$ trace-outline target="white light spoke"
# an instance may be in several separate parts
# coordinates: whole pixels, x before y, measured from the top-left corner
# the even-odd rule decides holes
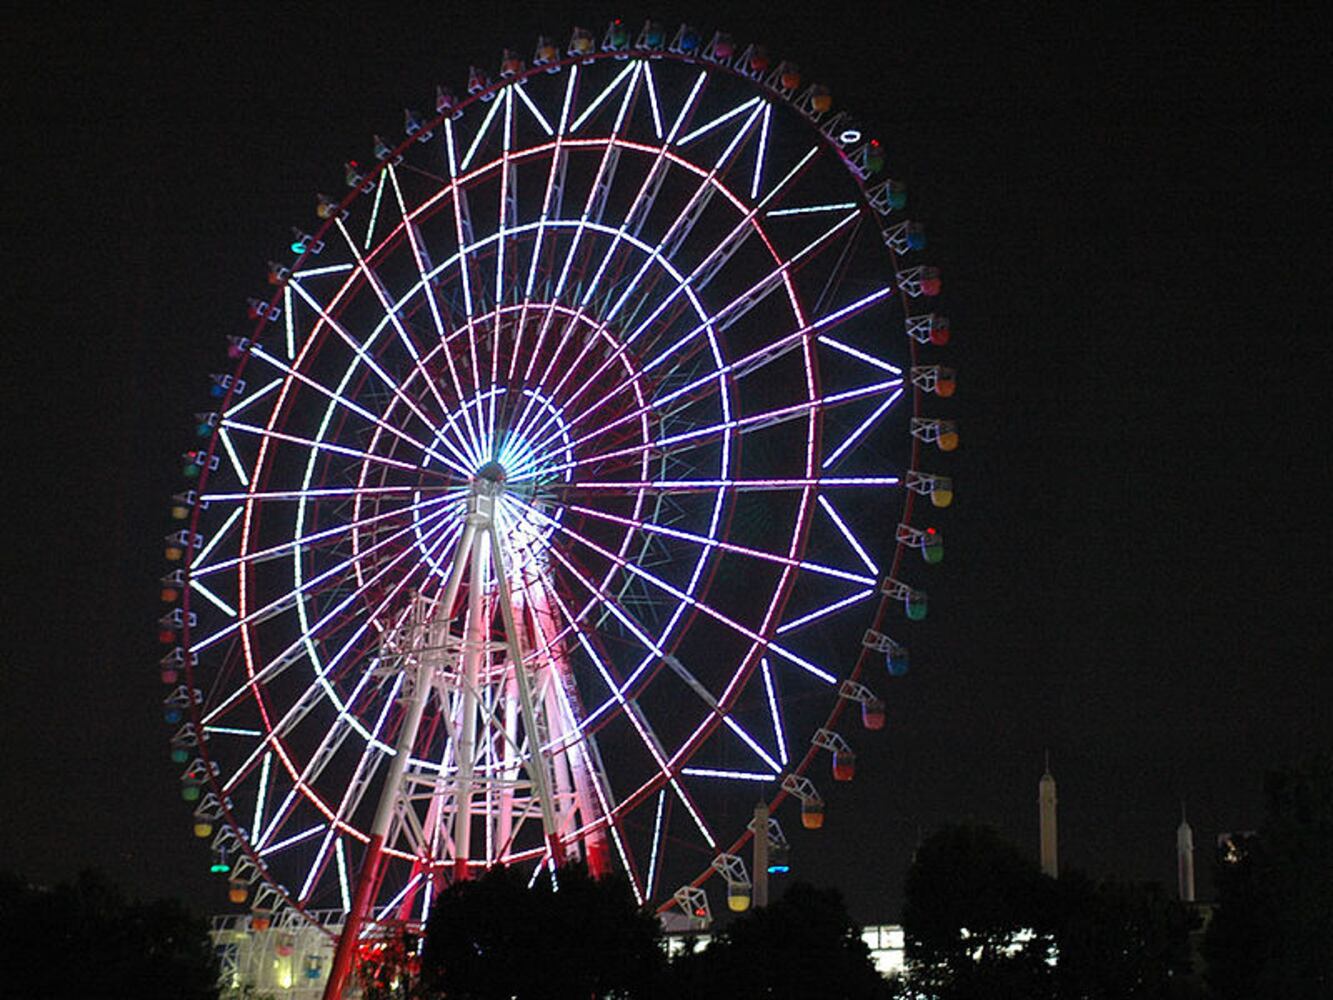
[[[832,467],[842,455],[846,452],[869,431],[878,420],[902,395],[903,390],[900,385],[883,401],[855,428],[851,431],[838,447],[823,460],[822,467],[826,469]]]
[[[807,214],[814,214],[852,210],[858,207],[855,202],[839,202],[818,205],[804,206],[770,210],[766,214],[768,218],[782,217]]]
[[[234,619],[237,615],[237,611],[210,590],[199,579],[191,579],[190,584],[191,588],[200,594],[225,614]]]
[[[765,105],[764,109],[758,150],[751,182],[750,196],[752,200],[757,198],[761,183],[762,174],[767,148],[772,109],[772,105]]]
[[[900,485],[899,477],[884,476],[878,477],[853,477],[781,478],[749,480],[729,479],[651,480],[627,481],[573,481],[548,487],[554,491],[579,490],[618,493],[634,493],[642,491],[665,492],[712,492],[719,489],[747,492],[775,490],[802,490],[813,487],[828,488],[884,487]]]
[[[651,65],[646,64],[644,70],[646,81],[646,85],[650,100],[650,105],[656,137],[660,140],[663,136],[662,120],[656,86],[652,71]]]
[[[771,667],[767,656],[761,658],[760,665],[776,743],[778,747],[781,764],[785,768],[789,762],[789,757],[784,728],[782,722]]]
[[[719,778],[723,779],[753,782],[769,782],[776,781],[780,775],[776,773],[750,772],[694,767],[685,767],[680,770],[683,775],[694,777]]]
[[[381,173],[381,181],[376,187],[365,239],[365,248],[369,249],[372,244],[385,186],[383,182],[383,177]]]
[[[195,554],[190,566],[192,573],[197,569],[226,535],[241,515],[241,508],[234,509],[224,522],[201,549]],[[200,499],[208,501],[206,496]]]
[[[780,635],[795,630],[838,611],[872,597],[878,592],[873,589],[860,591],[801,616],[778,627],[776,633]]]
[[[554,135],[553,127],[527,94],[525,86],[511,87],[510,91],[516,92],[520,98],[548,136]]]
[[[496,117],[500,107],[507,102],[495,100],[491,102],[490,108],[484,119],[482,124],[467,151],[460,165],[460,169],[466,172],[474,156]]]
[[[605,102],[630,73],[637,73],[641,63],[634,61],[628,63],[614,79],[600,92],[580,116],[576,118],[569,130],[571,132],[577,132]]]
[[[281,841],[264,848],[258,852],[260,857],[267,857],[312,837],[324,830],[325,824],[321,823],[304,830]]]
[[[845,521],[838,513],[826,496],[820,495],[818,501],[820,505],[833,522],[845,539],[872,574],[878,577],[879,569]]]
[[[723,124],[751,110],[761,103],[761,98],[756,96],[722,114],[675,141],[677,146],[685,146]]]
[[[290,361],[296,357],[294,310],[292,292],[290,284],[283,287],[285,338],[286,355]]]
[[[222,417],[231,417],[260,400],[282,384],[283,380],[279,378],[269,382],[256,391],[241,399],[232,406],[222,411]]]
[[[896,375],[902,375],[902,369],[867,353],[826,335],[821,335],[818,339],[819,343],[833,348],[841,352]]]

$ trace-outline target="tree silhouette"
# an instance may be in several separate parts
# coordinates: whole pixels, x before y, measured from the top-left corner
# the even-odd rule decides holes
[[[21,998],[97,1000],[130,997],[140,1000],[215,1000],[218,994],[218,967],[205,922],[192,916],[178,901],[130,902],[98,872],[82,872],[74,882],[48,889],[31,886],[15,875],[0,875],[0,939],[9,958],[0,994]]]
[[[780,899],[764,908],[751,910],[717,933],[706,950],[681,955],[673,964],[670,977],[670,994],[704,1000],[761,997],[807,997],[834,1000],[873,1000],[889,996],[888,983],[877,973],[868,951],[838,892],[798,882],[791,885]]]
[[[498,866],[477,879],[456,883],[441,893],[431,910],[422,957],[422,982],[429,992],[453,1000],[587,1000],[594,998],[650,996],[666,962],[656,918],[638,908],[626,882],[618,877],[592,879],[583,867],[574,865],[558,869],[558,891],[545,877],[528,889],[526,875]]]
[[[1333,849],[1333,757],[1325,755],[1270,773],[1265,780],[1266,818],[1257,835],[1244,840],[1240,850],[1229,859],[1219,857],[1216,871],[1217,907],[1205,939],[1209,986],[1221,1000],[1315,999],[1333,996]]]
[[[903,924],[910,985],[917,993],[932,997],[1036,998],[1050,995],[1053,974],[1049,962],[1055,939],[1055,898],[1053,881],[1043,876],[1036,865],[987,826],[955,825],[942,828],[922,843],[906,877]]]

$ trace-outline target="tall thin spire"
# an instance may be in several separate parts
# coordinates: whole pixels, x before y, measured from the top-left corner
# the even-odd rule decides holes
[[[1056,815],[1057,797],[1055,780],[1050,770],[1049,749],[1045,753],[1045,770],[1039,782],[1040,854],[1042,873],[1052,878],[1058,877],[1057,834],[1057,820]]]
[[[1186,818],[1185,805],[1182,799],[1181,808],[1181,822],[1177,830],[1178,890],[1180,900],[1184,902],[1195,902],[1194,851],[1193,832]]]

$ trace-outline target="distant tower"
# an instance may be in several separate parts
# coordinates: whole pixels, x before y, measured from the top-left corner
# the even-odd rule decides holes
[[[1182,801],[1182,819],[1177,831],[1178,890],[1180,900],[1184,902],[1195,902],[1194,846],[1192,829],[1185,818],[1185,808]]]
[[[1044,874],[1053,878],[1058,877],[1056,808],[1057,804],[1056,784],[1049,767],[1049,752],[1047,752],[1045,771],[1039,783],[1040,847],[1041,868]]]

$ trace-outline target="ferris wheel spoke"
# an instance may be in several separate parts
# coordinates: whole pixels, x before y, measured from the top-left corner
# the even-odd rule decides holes
[[[711,849],[716,849],[716,840],[697,806],[679,781],[660,740],[636,699],[625,694],[627,684],[617,684],[602,656],[598,653],[585,628],[553,588],[551,592],[559,608],[569,623],[580,646],[592,662],[611,694],[657,767],[657,776],[646,783],[656,787],[666,782],[690,815],[702,836]],[[556,550],[552,552],[595,596],[599,591],[582,573],[570,565]],[[594,716],[589,716],[582,724],[585,728]],[[627,804],[622,800],[622,810]]]
[[[831,674],[802,657],[715,609],[711,606],[641,567],[621,558],[598,543],[571,529],[561,521],[551,518],[538,508],[523,501],[516,501],[526,507],[533,515],[576,543],[614,563],[622,570],[640,577],[671,596],[710,617],[751,641],[761,648],[765,648],[800,667],[828,684],[833,684],[837,681]],[[607,606],[619,618],[625,613],[608,602]],[[557,547],[552,546],[549,551],[565,562]],[[621,621],[632,621],[626,615]]]
[[[337,444],[286,433],[233,420],[222,420],[221,427],[242,431],[260,438],[302,446],[313,452],[324,452],[336,454],[417,474],[425,473],[437,476],[446,475],[426,466],[402,461]],[[445,461],[438,453],[430,453],[432,457]],[[467,475],[466,469],[455,469],[463,475]],[[449,468],[455,468],[453,461],[448,461]]]
[[[347,243],[368,286],[374,291],[386,318],[393,327],[401,344],[412,360],[414,369],[422,381],[430,390],[442,414],[449,414],[449,408],[439,391],[435,381],[423,367],[420,352],[399,317],[399,306],[391,303],[380,277],[369,265],[348,232],[341,218],[335,217],[335,223]],[[385,168],[398,196],[399,205],[403,212],[403,226],[408,230],[409,244],[414,244],[409,221],[391,164]],[[423,295],[430,285],[423,281]],[[377,190],[382,191],[385,185],[381,184]]]
[[[608,523],[612,523],[642,531],[691,543],[709,551],[713,550],[732,553],[759,560],[865,585],[873,585],[877,578],[775,553],[767,552],[691,532],[667,527],[645,520],[619,516],[593,508],[570,503],[567,509]]]
[[[333,403],[351,411],[387,433],[411,445],[426,455],[433,458],[466,476],[466,468],[442,455],[433,448],[392,424],[384,420],[356,402],[310,378],[265,351],[258,344],[251,347],[251,353],[293,379],[323,395]],[[439,438],[462,463],[467,461],[466,457],[448,438]]]
[[[238,399],[229,407],[223,409],[221,415],[225,417],[231,417],[264,398],[275,389],[283,384],[283,378],[275,378],[258,389]]]
[[[704,427],[632,445],[546,466],[544,472],[551,474],[648,453],[653,455],[672,454],[714,443],[719,438],[728,438],[733,434],[745,434],[791,420],[809,416],[814,412],[886,392],[901,391],[902,379],[895,379],[875,383],[816,399],[801,402],[744,417],[720,421]]]
[[[408,212],[395,169],[391,163],[386,169],[395,190],[395,195],[402,213],[412,255],[419,276],[422,293],[428,304],[439,341],[450,375],[456,398],[462,401],[465,397],[452,352],[447,347],[448,336],[440,309],[435,286],[428,276],[434,269],[412,213]],[[475,441],[479,438],[466,407],[463,407],[463,418],[468,428],[468,435],[463,439]],[[442,412],[448,415],[449,409],[439,397],[438,389],[434,385],[434,380],[427,378],[439,402]],[[466,265],[460,260],[460,268]]]
[[[291,282],[290,286],[318,313],[325,324],[329,326],[365,366],[376,375],[393,396],[426,427],[431,429],[435,438],[448,446],[443,432],[434,421],[419,408],[414,400],[404,392],[402,386],[373,358],[366,352],[366,346],[358,341],[339,323],[298,282]],[[453,426],[451,415],[446,411],[444,415],[448,426]]]
[[[846,608],[874,597],[878,592],[874,587],[856,592],[846,597],[824,605],[812,611],[779,626],[775,632],[779,635],[794,631]]]
[[[630,79],[609,136],[605,143],[599,164],[553,290],[550,297],[557,302],[564,293],[580,251],[586,231],[601,229],[601,216],[620,158],[620,149],[615,140],[622,132],[640,77],[641,62],[635,61],[628,64],[617,80],[629,73]],[[565,325],[564,331],[543,372],[533,387],[540,395],[557,359],[560,355],[574,326],[572,322]],[[550,325],[552,313],[548,310],[545,316],[524,377],[524,382],[529,382]],[[585,111],[585,117],[598,107],[601,101],[614,90],[614,84]],[[521,433],[530,409],[526,408],[515,424],[515,433]],[[571,133],[579,128],[585,118],[579,118],[571,128]]]
[[[367,526],[407,515],[458,499],[450,496],[435,496],[411,505],[351,521],[294,538],[288,541],[214,563],[197,565],[191,569],[195,575],[202,576],[217,573],[244,564],[253,564],[268,561],[300,548],[311,548],[317,543],[327,543]],[[289,499],[322,498],[327,495],[350,496],[360,492],[396,492],[398,488],[369,488],[359,491],[353,488],[334,491],[318,490],[270,494],[239,494],[223,495],[217,499]],[[403,492],[416,492],[421,490],[415,487],[403,487]],[[236,507],[234,514],[242,513],[244,507]]]
[[[846,217],[792,258],[784,262],[716,313],[697,325],[667,348],[661,351],[632,379],[620,382],[594,400],[592,404],[567,419],[570,427],[580,424],[608,405],[628,388],[636,387],[648,372],[675,356],[679,349],[695,342],[705,331],[725,329],[787,279],[790,269],[810,254],[818,250],[854,220],[855,215]],[[746,356],[718,368],[688,385],[599,427],[596,434],[624,423],[650,408],[659,408],[665,403],[702,389],[713,389],[723,385],[718,376],[734,373],[739,377],[750,374],[784,355],[817,330],[826,329],[892,294],[894,289],[888,287],[865,297],[830,317],[805,325],[751,352]],[[565,405],[572,403],[589,385],[594,385],[612,359],[608,359],[584,384]],[[620,352],[627,350],[638,334],[637,330],[622,342]],[[548,437],[534,445],[539,450],[547,446],[552,438]],[[585,435],[573,443],[580,444],[589,438]]]
[[[421,520],[400,529],[364,550],[336,564],[258,608],[247,613],[242,602],[242,615],[235,621],[191,645],[190,652],[197,654],[239,629],[248,625],[262,621],[284,610],[303,595],[310,592],[319,585],[337,577],[375,552],[397,541],[409,533],[419,529],[421,524],[434,520],[440,522],[436,528],[447,526],[443,519],[449,512],[443,510],[433,512]],[[412,550],[407,549],[388,564],[390,568]],[[363,584],[353,595],[365,588]]]
[[[895,476],[740,479],[671,479],[628,481],[575,481],[555,483],[543,486],[543,491],[559,495],[568,492],[593,491],[599,494],[632,494],[647,492],[666,494],[712,492],[722,489],[737,492],[751,492],[797,490],[816,488],[861,488],[898,486],[902,480]]]

